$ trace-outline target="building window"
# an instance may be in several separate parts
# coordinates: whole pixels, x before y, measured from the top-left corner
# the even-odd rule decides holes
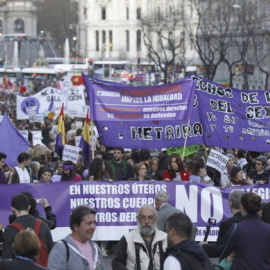
[[[109,50],[112,51],[113,49],[113,34],[111,30],[109,32]]]
[[[141,51],[141,30],[137,30],[137,51]]]
[[[101,12],[102,20],[106,20],[106,7],[102,7],[101,10]]]
[[[103,51],[106,51],[106,31],[103,30],[102,33],[102,41]]]
[[[129,7],[126,7],[126,19],[129,20]]]
[[[95,31],[96,43],[96,51],[99,51],[99,31]]]
[[[130,49],[130,41],[129,30],[126,30],[126,50],[129,51]]]
[[[137,20],[140,20],[141,18],[141,9],[139,6],[137,9]]]
[[[16,33],[24,33],[24,21],[21,19],[16,19],[14,25],[15,23],[15,29],[14,29]]]

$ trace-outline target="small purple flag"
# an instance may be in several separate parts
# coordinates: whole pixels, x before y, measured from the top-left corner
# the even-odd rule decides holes
[[[17,129],[11,122],[6,114],[4,114],[2,121],[0,125],[0,152],[4,152],[7,156],[6,160],[6,164],[11,167],[15,167],[18,163],[17,158],[20,153],[25,152],[28,148],[30,144],[29,143],[21,134]]]

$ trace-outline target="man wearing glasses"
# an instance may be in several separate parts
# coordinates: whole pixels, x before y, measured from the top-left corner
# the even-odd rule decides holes
[[[252,180],[254,184],[268,184],[269,182],[269,171],[265,169],[266,165],[266,159],[264,156],[260,156],[256,158],[255,159],[255,171],[251,171],[246,178]]]
[[[121,238],[117,247],[114,259],[112,261],[112,269],[117,270],[137,269],[146,270],[157,270],[161,269],[163,262],[164,253],[167,247],[167,234],[161,231],[156,228],[157,217],[158,217],[156,209],[152,205],[144,204],[139,210],[137,216],[138,227]]]

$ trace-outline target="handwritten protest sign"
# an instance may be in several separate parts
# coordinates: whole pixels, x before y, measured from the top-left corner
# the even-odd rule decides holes
[[[62,158],[62,160],[67,161],[65,160],[69,160],[73,162],[73,163],[77,163],[79,153],[81,149],[80,147],[69,145],[66,144],[64,147]]]
[[[209,154],[206,165],[210,167],[214,168],[220,172],[224,172],[227,166],[227,163],[229,159],[228,157],[217,151],[212,149]]]

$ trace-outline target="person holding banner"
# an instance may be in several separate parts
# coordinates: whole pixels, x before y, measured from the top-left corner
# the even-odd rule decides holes
[[[248,175],[248,178],[246,178],[250,180],[255,184],[268,184],[269,182],[269,171],[265,169],[266,165],[266,159],[264,156],[260,156],[255,158],[255,171],[251,171]]]
[[[149,178],[148,179],[147,172],[147,168],[145,164],[146,163],[141,162],[137,164],[134,167],[134,172],[135,176],[132,180],[138,181],[149,180],[154,180]]]
[[[171,169],[163,171],[163,175],[162,179],[166,181],[188,181],[189,179],[189,173],[188,171],[184,169],[184,164],[182,160],[178,154],[171,154],[169,158],[169,168]]]
[[[29,165],[31,161],[31,157],[28,153],[24,152],[18,155],[18,163],[19,163],[14,169],[14,173],[12,177],[12,184],[21,183],[31,183],[33,182],[31,170],[29,167]]]
[[[113,171],[114,179],[119,180],[128,180],[132,178],[133,174],[132,170],[131,165],[124,160],[124,158],[125,152],[123,147],[115,147],[114,152],[114,156],[111,162],[111,166]]]
[[[230,178],[231,178],[229,185],[226,186],[237,186],[248,185],[252,185],[253,183],[253,182],[250,178],[244,179],[244,177],[245,175],[243,170],[238,166],[234,166],[231,170]]]
[[[89,168],[88,173],[86,180],[95,181],[93,180],[103,181],[107,181],[112,182],[113,180],[113,175],[112,170],[110,165],[107,161],[97,157],[91,161]]]
[[[73,162],[69,160],[65,160],[62,167],[63,169],[62,175],[60,181],[81,181],[82,179],[80,175],[75,172],[75,170]]]
[[[160,162],[159,158],[155,157],[152,157],[150,160],[149,164],[149,168],[147,174],[147,176],[151,179],[158,180],[162,180],[162,171],[160,167]]]

